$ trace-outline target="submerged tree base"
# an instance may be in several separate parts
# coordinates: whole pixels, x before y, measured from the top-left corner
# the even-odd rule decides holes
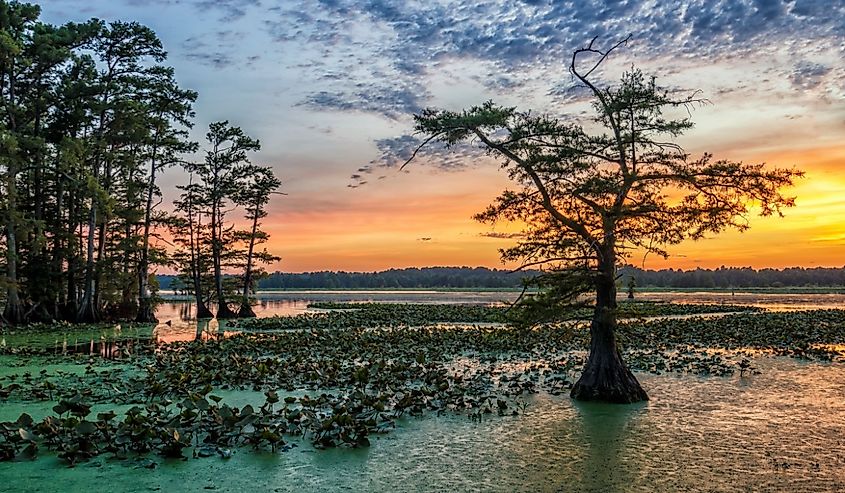
[[[197,308],[197,312],[196,319],[209,319],[214,318],[214,315],[204,303],[198,303]]]
[[[146,298],[142,298],[141,301],[135,321],[141,323],[156,323],[159,321],[155,316],[154,312],[154,308],[150,300]]]
[[[595,401],[622,404],[634,403],[649,400],[648,395],[631,372],[623,365],[600,365],[588,363],[582,375],[572,388],[570,395],[574,399],[584,401]]]
[[[215,317],[219,320],[228,319],[234,319],[238,318],[238,314],[231,310],[226,303],[219,303],[218,310]]]
[[[0,319],[0,320],[13,325],[17,324],[21,324],[26,321],[26,317],[22,306],[20,303],[16,304],[11,303],[7,303]]]
[[[250,305],[248,303],[244,303],[240,305],[238,314],[238,318],[256,318],[257,316]]]

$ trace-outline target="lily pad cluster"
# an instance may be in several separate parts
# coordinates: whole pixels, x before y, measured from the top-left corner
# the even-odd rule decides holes
[[[271,331],[300,329],[304,326],[329,329],[361,327],[427,326],[439,323],[495,323],[508,324],[508,306],[473,305],[467,304],[438,304],[314,302],[309,304],[309,308],[327,310],[326,312],[239,320],[235,323],[237,327],[252,331]],[[752,312],[761,310],[755,307],[727,304],[686,304],[645,301],[627,301],[619,304],[617,316],[621,319],[702,314],[709,313]],[[559,320],[570,320],[589,319],[592,315],[592,307],[579,305],[560,313]]]
[[[119,459],[153,453],[168,457],[227,457],[240,446],[283,451],[304,438],[318,448],[368,446],[373,435],[391,432],[402,418],[433,413],[458,413],[476,421],[489,416],[518,414],[526,409],[529,395],[541,391],[556,395],[567,394],[584,362],[589,338],[588,323],[576,319],[523,330],[488,321],[500,315],[500,307],[446,308],[429,305],[352,305],[322,314],[264,319],[242,323],[243,332],[214,340],[171,343],[134,359],[120,370],[87,365],[81,372],[8,373],[0,379],[0,401],[55,400],[54,414],[36,422],[26,414],[11,422],[0,423],[0,459],[34,458],[40,450],[52,451],[71,465],[104,453]],[[627,363],[635,370],[656,373],[677,372],[716,376],[753,373],[751,357],[759,353],[834,360],[845,355],[845,310],[780,313],[750,313],[709,318],[698,317],[620,322],[619,337]],[[259,407],[229,405],[217,395],[228,391],[263,392],[264,404]],[[91,414],[92,403],[135,404],[126,411]],[[432,323],[437,314],[451,322]]]
[[[143,402],[139,390],[144,383],[140,376],[143,370],[135,366],[111,364],[94,365],[103,361],[86,358],[79,367],[82,371],[77,372],[61,369],[50,371],[43,369],[36,373],[28,371],[0,376],[0,400],[13,399],[24,401],[40,401],[70,398],[79,394],[92,403],[134,403]]]
[[[777,355],[830,361],[845,357],[845,310],[809,310],[805,311],[739,314],[722,317],[655,320],[620,324],[620,339],[624,345],[643,348],[679,348],[740,350],[751,349]]]

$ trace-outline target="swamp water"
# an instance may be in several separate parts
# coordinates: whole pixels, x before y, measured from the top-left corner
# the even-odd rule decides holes
[[[391,434],[371,437],[370,448],[315,450],[305,441],[292,441],[298,446],[286,452],[271,453],[240,449],[228,461],[220,458],[173,460],[148,456],[157,466],[147,470],[151,462],[109,461],[104,455],[70,469],[46,453],[34,462],[0,462],[0,492],[39,491],[109,491],[114,493],[141,491],[595,491],[607,492],[698,491],[773,491],[794,492],[845,491],[845,369],[840,365],[801,362],[785,358],[761,357],[753,362],[762,374],[728,378],[638,374],[652,401],[626,406],[575,403],[567,397],[540,394],[529,397],[524,416],[486,417],[480,422],[452,415],[402,419]],[[256,393],[230,394],[225,400],[238,404],[262,402]]]
[[[138,460],[110,461],[107,454],[69,468],[44,449],[34,462],[0,462],[0,492],[43,491],[95,492],[178,491],[589,491],[608,492],[699,491],[737,492],[754,491],[806,492],[845,491],[845,365],[834,363],[811,363],[780,357],[757,357],[752,363],[762,374],[743,377],[637,374],[652,399],[648,403],[626,406],[575,403],[567,397],[542,393],[526,397],[525,414],[517,416],[490,416],[477,423],[462,414],[399,419],[396,430],[386,435],[370,435],[370,448],[315,450],[307,440],[288,440],[298,446],[286,452],[270,453],[238,448],[230,459],[217,458],[176,460],[150,455]],[[170,319],[165,304],[158,316],[164,323],[142,334],[125,330],[117,334],[96,335],[98,340],[141,341],[145,335],[161,342],[213,337],[222,330],[216,322],[193,322],[182,304],[173,304]],[[368,301],[367,295],[322,294],[317,298],[266,299],[256,311],[263,315],[304,313],[309,301]],[[0,407],[2,420],[11,420],[25,410],[38,420],[48,413],[52,402],[23,404],[4,401]],[[215,392],[233,406],[260,405],[264,396],[257,392]],[[765,298],[760,304],[803,308],[800,300]],[[392,299],[380,294],[378,301],[423,302],[417,293]],[[490,298],[471,302],[493,303],[506,297],[508,293],[482,293]],[[438,304],[456,293],[425,294]],[[107,409],[123,412],[127,406],[95,405],[94,412]],[[820,300],[843,307],[842,298]],[[658,299],[671,299],[672,293],[654,293]],[[699,300],[684,293],[682,302],[692,303]],[[30,371],[35,375],[43,367],[36,364]],[[724,302],[741,301],[726,294]],[[802,301],[814,305],[821,301],[814,298]],[[709,297],[700,302],[720,302]],[[62,344],[51,340],[44,345]]]

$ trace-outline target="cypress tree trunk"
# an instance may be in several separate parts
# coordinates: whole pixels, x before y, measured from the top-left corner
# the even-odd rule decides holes
[[[149,237],[150,233],[156,175],[156,158],[154,150],[151,160],[150,173],[150,178],[148,183],[145,212],[140,264],[138,270],[138,276],[139,288],[138,313],[136,318],[136,322],[147,323],[157,323],[158,321],[154,314],[154,309],[149,291]],[[157,145],[157,135],[153,145]]]
[[[95,299],[94,278],[95,274],[94,255],[94,236],[96,228],[96,204],[95,199],[92,199],[92,204],[89,212],[88,227],[86,243],[86,259],[84,283],[84,293],[76,315],[76,321],[82,323],[91,323],[99,321],[99,314],[96,306]]]
[[[67,270],[64,276],[65,286],[64,300],[61,306],[62,318],[67,321],[75,321],[78,308],[78,301],[77,274],[80,270],[79,236],[75,234],[79,225],[77,218],[78,205],[76,199],[76,194],[72,188],[69,193],[67,221],[65,225],[67,229],[63,231],[65,238],[64,246],[57,242],[57,252],[64,248],[64,255],[67,259]],[[61,255],[56,255],[54,267],[57,271],[61,271]],[[57,216],[61,222],[61,216],[58,212]]]
[[[245,269],[243,294],[238,314],[238,318],[255,318],[256,315],[250,304],[249,297],[252,281],[252,265],[259,215],[257,206],[254,215]]]
[[[17,275],[17,252],[15,226],[12,216],[11,195],[10,193],[10,203],[9,220],[7,224],[7,250],[6,254],[7,268],[7,281],[8,285],[7,289],[6,304],[3,313],[3,319],[10,324],[19,324],[25,322],[25,314],[22,302],[19,295],[19,289]]]
[[[214,315],[206,305],[203,299],[200,291],[201,287],[200,279],[198,277],[194,277],[195,295],[197,306],[197,312],[196,319],[207,319],[214,318]]]
[[[238,318],[256,318],[256,315],[249,302],[248,298],[244,298],[241,303],[238,313]]]
[[[193,206],[193,199],[189,198],[187,211],[189,238],[190,263],[191,275],[194,288],[194,293],[197,305],[197,313],[196,318],[199,320],[213,318],[213,314],[203,302],[201,276],[199,265],[199,255],[200,257],[199,247],[200,243],[198,230],[195,237]]]
[[[24,311],[23,304],[19,294],[20,290],[17,269],[18,259],[17,236],[17,219],[15,215],[19,214],[17,200],[17,156],[13,155],[8,159],[6,175],[7,181],[6,241],[6,255],[7,269],[6,276],[7,290],[6,303],[2,317],[7,323],[16,324],[25,322],[26,315]],[[8,94],[9,102],[7,107],[15,108],[15,85],[14,62],[11,63],[8,74]],[[13,135],[18,131],[14,112],[7,112],[9,121],[8,126]],[[6,79],[6,74],[4,70],[0,90],[5,89]]]
[[[216,201],[212,207],[212,221],[211,225],[212,237],[212,256],[214,271],[215,287],[218,304],[218,309],[216,315],[217,320],[237,318],[237,314],[229,308],[225,298],[225,293],[223,289],[223,283],[221,262],[222,250],[222,228],[219,210],[219,206]]]
[[[596,305],[591,326],[591,339],[589,356],[581,376],[571,390],[571,397],[578,400],[589,401],[600,401],[614,403],[631,403],[648,400],[648,396],[622,359],[615,336],[617,325],[616,316],[615,251],[612,244],[605,249],[598,279],[596,283]]]
[[[88,226],[86,244],[86,254],[85,273],[82,299],[79,305],[76,316],[76,322],[87,323],[100,322],[100,317],[96,288],[96,278],[99,270],[95,264],[94,251],[94,237],[97,226],[96,222],[98,213],[96,194],[92,194],[88,220]],[[96,145],[94,157],[92,161],[92,176],[95,181],[99,181],[100,177],[102,154],[102,139],[105,126],[106,109],[102,109],[99,116],[99,123],[94,141]],[[109,103],[109,97],[107,93],[101,100],[104,108]],[[111,70],[106,78],[109,85],[111,78]],[[102,242],[102,233],[99,238]]]

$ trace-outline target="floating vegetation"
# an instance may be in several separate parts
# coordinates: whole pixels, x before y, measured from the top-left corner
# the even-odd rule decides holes
[[[400,417],[447,413],[462,414],[475,421],[491,416],[518,415],[526,410],[525,396],[542,391],[554,395],[567,394],[584,361],[589,337],[587,324],[576,320],[521,331],[492,321],[501,315],[501,307],[438,305],[344,304],[322,314],[242,321],[245,332],[214,340],[172,343],[121,365],[103,365],[91,357],[80,371],[7,372],[0,379],[0,402],[53,401],[53,413],[36,422],[28,413],[0,425],[0,459],[19,460],[37,457],[39,450],[49,450],[71,465],[104,453],[119,459],[154,453],[167,457],[228,457],[239,447],[286,451],[292,438],[309,440],[316,448],[368,446],[371,435],[391,432]],[[808,312],[731,314],[722,316],[622,321],[618,332],[626,360],[634,370],[655,373],[684,373],[715,376],[754,374],[752,357],[769,354],[826,360],[841,359],[845,353],[845,311],[829,310]],[[218,394],[233,392],[263,392],[264,403],[259,407],[229,405]],[[638,309],[679,313],[702,305],[638,304]],[[105,411],[92,416],[91,405],[106,403],[131,405],[125,412]]]
[[[630,322],[620,324],[619,337],[625,347],[674,347],[715,348],[729,350],[753,349],[777,355],[830,361],[845,356],[845,310],[809,310],[790,312],[772,312],[741,314],[722,317],[651,320],[644,322]]]
[[[311,302],[309,308],[327,310],[327,312],[303,314],[290,317],[281,316],[239,320],[235,324],[240,328],[252,331],[271,331],[300,329],[307,325],[311,328],[332,329],[354,327],[426,326],[438,323],[507,323],[507,306],[450,304],[371,303]],[[686,304],[640,301],[626,301],[619,304],[618,315],[619,319],[720,313],[755,312],[761,309],[748,306],[725,304]],[[588,319],[593,315],[590,307],[574,307],[571,311],[561,314],[560,320]]]

